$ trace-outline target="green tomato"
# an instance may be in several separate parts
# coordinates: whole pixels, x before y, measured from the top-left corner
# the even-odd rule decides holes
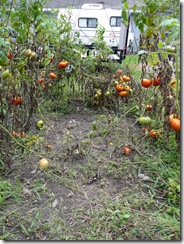
[[[111,93],[110,91],[106,91],[105,96],[108,97],[112,94]]]
[[[96,100],[98,99],[98,95],[96,93],[94,96],[95,101]]]
[[[41,119],[40,121],[38,121],[36,125],[38,129],[43,128],[44,123]]]
[[[166,46],[166,51],[169,52],[174,53],[176,50],[174,47],[170,46]]]
[[[24,54],[25,54],[26,57],[31,57],[32,53],[31,49],[27,49]]]
[[[10,74],[9,69],[5,70],[2,74],[3,81],[4,80],[8,78]]]
[[[151,122],[151,118],[147,116],[145,117],[140,117],[139,120],[140,124],[143,125],[149,125]]]
[[[97,90],[96,94],[99,96],[101,96],[102,95],[101,90]]]

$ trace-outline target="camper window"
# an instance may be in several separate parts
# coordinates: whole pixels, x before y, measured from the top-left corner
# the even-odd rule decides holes
[[[78,25],[79,27],[84,28],[96,28],[97,26],[97,22],[99,21],[95,18],[79,18]]]
[[[121,17],[116,17],[114,16],[110,18],[110,26],[115,26],[116,27],[121,26]]]

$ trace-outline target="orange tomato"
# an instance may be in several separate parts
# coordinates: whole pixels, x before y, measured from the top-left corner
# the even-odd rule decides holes
[[[8,53],[7,56],[8,59],[11,59],[12,55],[11,53]]]
[[[120,75],[124,72],[120,69],[118,69],[116,72],[117,75]]]
[[[128,157],[130,155],[131,151],[132,150],[128,147],[126,147],[124,148],[124,152]]]
[[[47,85],[43,85],[42,88],[44,90],[46,90],[47,87],[45,86]]]
[[[180,119],[178,118],[173,118],[170,123],[172,128],[176,131],[180,131]]]
[[[54,61],[52,60],[55,58],[51,57],[50,58],[50,63]]]
[[[60,68],[64,68],[68,65],[68,61],[63,60],[63,61],[60,62],[59,65]]]
[[[44,82],[44,78],[40,78],[38,81],[40,84]]]
[[[151,86],[152,84],[152,80],[146,79],[142,79],[141,84],[144,88],[147,88]]]
[[[176,114],[170,114],[169,117],[169,121],[170,123],[173,118],[178,118],[178,115]]]
[[[156,139],[156,134],[157,134],[155,130],[151,130],[150,132],[150,136],[155,139]]]
[[[57,77],[55,73],[51,72],[49,75],[51,79],[55,79]]]
[[[22,132],[21,135],[21,137],[26,137],[26,136],[25,132]]]
[[[119,92],[124,91],[125,90],[123,85],[121,84],[117,84],[116,86],[116,90]]]
[[[146,110],[151,111],[153,109],[152,105],[146,105]]]
[[[128,82],[132,79],[128,76],[124,75],[122,77],[123,81]]]
[[[121,91],[120,93],[119,91],[119,96],[124,97],[125,97],[129,94],[128,93],[127,91]]]

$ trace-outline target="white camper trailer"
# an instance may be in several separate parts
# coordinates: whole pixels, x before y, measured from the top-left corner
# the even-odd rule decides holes
[[[61,15],[68,15],[68,19],[70,22],[72,27],[72,31],[73,35],[79,34],[79,38],[84,45],[88,49],[94,49],[94,41],[98,27],[104,27],[105,31],[103,36],[104,40],[108,46],[112,48],[114,54],[109,57],[118,61],[122,61],[120,56],[121,52],[125,50],[129,45],[131,39],[131,42],[134,38],[134,34],[131,31],[131,25],[126,33],[125,28],[122,29],[121,18],[121,8],[119,9],[104,8],[103,4],[87,4],[83,4],[80,9],[72,8],[69,10],[65,8],[59,9],[59,12],[57,18],[60,18]],[[123,36],[119,33],[123,30]],[[44,9],[44,12],[49,11],[49,10]],[[120,36],[122,37],[120,41]],[[123,42],[123,47],[122,45]]]

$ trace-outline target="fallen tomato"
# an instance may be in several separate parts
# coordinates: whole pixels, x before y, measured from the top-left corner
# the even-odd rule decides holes
[[[126,147],[124,148],[124,152],[128,157],[130,155],[131,151],[132,150],[128,147]]]
[[[47,169],[49,166],[49,161],[45,158],[43,158],[39,160],[38,165],[40,169]]]
[[[151,122],[151,118],[147,116],[145,117],[140,117],[139,120],[140,124],[143,125],[149,125]]]
[[[146,105],[146,110],[150,111],[154,108],[153,107],[152,105]]]

